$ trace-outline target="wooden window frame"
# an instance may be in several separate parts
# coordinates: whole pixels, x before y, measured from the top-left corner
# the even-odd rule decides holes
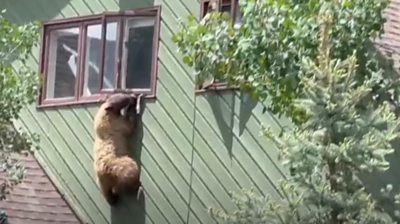
[[[219,5],[218,9],[221,10],[222,6],[231,6],[231,10],[230,13],[233,24],[235,21],[235,16],[238,9],[238,0],[217,0]],[[201,19],[207,14],[207,10],[209,3],[212,0],[201,0],[201,4],[200,19]]]
[[[144,94],[144,98],[155,98],[158,68],[158,57],[160,33],[161,13],[161,6],[157,5],[152,7],[142,8],[113,12],[106,12],[99,14],[54,20],[47,21],[43,22],[41,29],[40,51],[39,64],[39,71],[41,78],[38,88],[38,92],[37,107],[40,108],[62,106],[79,105],[93,103],[98,103],[104,101],[105,95],[110,94],[123,92],[128,93]],[[121,77],[121,72],[123,64],[121,62],[122,58],[124,34],[124,20],[135,17],[147,17],[145,16],[154,17],[154,27],[152,51],[150,82],[150,87],[147,89],[120,89],[118,85]],[[78,52],[77,61],[77,72],[75,80],[75,89],[74,96],[70,97],[54,98],[47,99],[47,85],[49,61],[50,35],[51,31],[60,29],[76,27],[79,28],[77,52]],[[84,91],[85,67],[86,69],[85,59],[87,51],[87,25],[92,25],[99,24],[102,26],[101,50],[99,74],[99,85],[98,93],[88,96],[83,95]],[[106,34],[105,29],[108,21],[115,19],[122,23],[118,27],[117,36],[116,57],[114,67],[114,88],[111,90],[104,90],[103,88]]]
[[[198,94],[199,93],[205,92],[211,90],[236,90],[240,87],[234,86],[228,86],[227,82],[222,82],[214,81],[214,83],[206,85],[205,87],[197,84],[195,86],[195,90]],[[231,6],[230,14],[231,16],[232,23],[235,23],[236,16],[235,16],[238,9],[238,0],[217,0],[218,2],[218,11],[220,11],[223,5],[224,6]],[[200,20],[204,18],[206,15],[208,6],[211,0],[201,0],[200,5],[201,3],[200,16]]]

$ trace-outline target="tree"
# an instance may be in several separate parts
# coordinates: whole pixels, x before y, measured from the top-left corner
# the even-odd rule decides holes
[[[235,84],[239,84],[242,90],[250,92],[258,100],[271,99],[273,111],[278,114],[285,114],[295,122],[296,126],[277,135],[265,128],[265,135],[273,140],[280,150],[280,161],[291,169],[291,174],[280,183],[280,190],[284,198],[279,201],[257,195],[250,190],[232,194],[233,201],[237,206],[237,210],[231,213],[215,208],[210,209],[210,214],[217,219],[232,223],[329,223],[333,224],[346,223],[395,223],[391,213],[379,206],[376,200],[365,188],[359,175],[376,171],[384,172],[389,166],[385,157],[393,152],[392,141],[399,138],[400,121],[393,112],[399,84],[393,74],[384,71],[367,46],[369,39],[378,35],[381,31],[383,20],[381,15],[386,3],[382,1],[249,1],[241,1],[244,17],[241,29],[235,30],[222,13],[213,13],[209,22],[200,25],[190,17],[187,25],[182,23],[180,31],[175,35],[174,39],[183,55],[184,62],[194,67],[200,81],[207,76],[220,76]],[[399,204],[399,196],[394,197],[395,203]],[[390,184],[386,190],[392,190]]]
[[[10,188],[21,181],[24,176],[24,167],[14,155],[29,152],[34,144],[37,140],[36,136],[25,133],[21,130],[16,129],[13,124],[14,120],[19,118],[19,113],[23,107],[34,102],[36,98],[38,76],[34,69],[29,66],[27,61],[30,55],[32,48],[37,45],[39,32],[38,31],[39,26],[37,22],[34,22],[23,25],[19,25],[11,22],[4,16],[5,10],[0,12],[0,109],[0,161],[1,169],[7,174],[7,178],[5,182],[1,184],[0,191],[0,199],[4,199]]]
[[[263,208],[255,211],[249,206],[237,200],[238,205],[245,209],[231,215],[217,209],[211,210],[213,215],[226,220],[230,223],[336,223],[394,223],[389,216],[380,210],[375,201],[365,189],[360,178],[360,173],[376,171],[385,171],[389,165],[384,157],[393,152],[391,141],[400,137],[400,121],[391,110],[387,102],[377,107],[370,103],[369,96],[375,84],[374,78],[366,79],[360,86],[356,77],[356,59],[355,54],[346,60],[330,59],[327,35],[329,25],[323,25],[319,59],[317,63],[305,57],[303,67],[304,71],[299,77],[300,82],[304,85],[304,95],[294,101],[295,106],[304,110],[308,118],[306,122],[277,136],[268,131],[266,135],[273,139],[281,151],[282,161],[294,170],[293,175],[286,180],[282,182],[281,189],[287,200],[282,202],[267,201],[263,204],[254,204],[254,208]],[[308,207],[307,211],[301,210]]]
[[[181,22],[179,31],[174,34],[173,41],[177,43],[179,50],[183,56],[183,61],[195,70],[197,79],[199,83],[211,76],[221,79],[225,79],[229,84],[238,86],[244,91],[250,92],[254,99],[272,102],[268,109],[279,115],[286,115],[296,123],[304,121],[303,113],[294,107],[292,101],[302,92],[302,87],[299,82],[298,75],[301,68],[301,61],[303,57],[318,58],[318,23],[317,18],[320,10],[329,9],[333,11],[332,38],[331,54],[333,58],[344,59],[350,56],[355,48],[357,52],[357,59],[360,65],[356,70],[360,75],[368,77],[382,66],[376,59],[375,52],[370,51],[368,44],[370,40],[381,34],[384,21],[382,14],[383,9],[387,6],[387,0],[345,0],[341,1],[305,0],[284,0],[276,1],[240,0],[239,2],[243,17],[240,28],[235,29],[226,13],[211,13],[207,22],[198,22],[194,16],[189,16],[187,24]],[[398,90],[393,88],[395,83],[391,74],[383,74],[376,90],[381,98],[385,98],[388,94],[394,97],[398,97]]]

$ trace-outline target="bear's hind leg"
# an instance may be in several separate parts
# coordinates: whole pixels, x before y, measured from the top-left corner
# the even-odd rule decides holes
[[[99,177],[99,181],[101,190],[103,195],[109,204],[109,205],[114,206],[118,203],[119,199],[119,197],[118,193],[114,191],[113,186],[113,182],[112,178],[108,178],[103,176],[104,177]]]

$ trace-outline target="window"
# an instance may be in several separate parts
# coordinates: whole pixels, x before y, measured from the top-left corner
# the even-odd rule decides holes
[[[239,11],[239,6],[238,4],[239,0],[202,0],[201,5],[201,18],[205,17],[208,12],[210,12],[211,8],[210,4],[214,3],[218,5],[218,11],[222,12],[226,12],[230,15],[236,29],[240,24],[242,19],[242,14],[240,10]],[[214,79],[207,80],[201,85],[196,86],[196,90],[199,91],[203,91],[208,89],[219,90],[224,90],[229,89],[226,82],[224,80],[216,79],[212,78]],[[232,88],[235,89],[235,87]],[[231,16],[234,15],[236,16]]]
[[[216,4],[218,4],[218,11],[222,12],[226,12],[230,15],[235,26],[240,24],[242,17],[242,13],[239,9],[239,0],[203,0],[201,4],[201,16],[202,18],[208,13],[211,8],[210,3],[215,1]],[[236,16],[231,16],[234,15]]]
[[[41,86],[39,104],[40,106],[67,105],[77,103],[96,102],[102,94],[117,92],[142,93],[151,98],[155,95],[160,16],[160,7],[156,7],[119,12],[111,12],[98,15],[52,21],[43,24],[41,59],[41,71],[44,76]]]

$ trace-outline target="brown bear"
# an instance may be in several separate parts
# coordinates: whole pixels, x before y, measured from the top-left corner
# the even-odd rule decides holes
[[[138,197],[141,189],[140,174],[140,169],[136,161],[129,156],[129,151],[130,141],[133,136],[135,131],[138,114],[137,108],[139,108],[140,101],[140,97],[133,96],[125,94],[115,94],[106,99],[97,112],[94,119],[95,138],[94,145],[94,166],[97,177],[97,181],[100,186],[102,193],[110,205],[115,206],[122,192],[133,193]]]

